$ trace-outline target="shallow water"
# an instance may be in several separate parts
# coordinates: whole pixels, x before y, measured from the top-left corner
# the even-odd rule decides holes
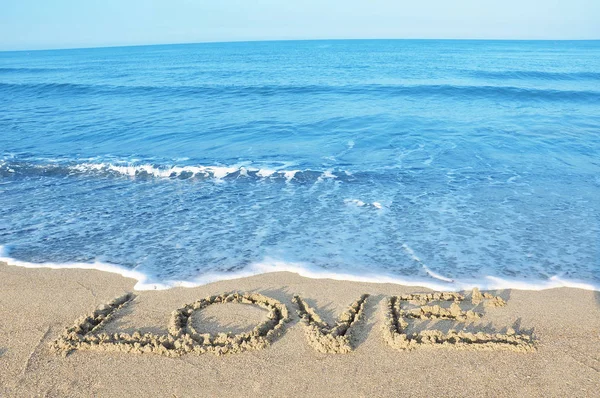
[[[134,271],[139,278],[166,286],[183,281],[194,283],[271,270],[289,269],[307,274],[353,279],[401,281],[451,289],[465,285],[545,287],[580,282],[592,288],[600,284],[600,42],[422,41],[309,41],[206,44],[0,53],[0,242],[5,258],[25,263],[83,263]]]

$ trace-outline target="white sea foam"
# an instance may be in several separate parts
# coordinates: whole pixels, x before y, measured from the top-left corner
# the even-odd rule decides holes
[[[402,247],[405,251],[414,261],[421,263],[421,260],[415,253],[407,244],[403,243],[402,246]]]
[[[65,263],[55,263],[51,262],[37,263],[22,261],[9,257],[8,249],[4,246],[0,246],[0,262],[4,262],[11,265],[29,268],[71,269],[79,269],[96,270],[119,274],[125,277],[134,279],[138,281],[135,288],[141,290],[157,289],[160,288],[165,289],[171,286],[152,286],[145,284],[148,279],[146,275],[133,269],[129,269],[118,265],[107,263],[98,262],[88,263],[77,262]]]
[[[359,199],[354,199],[348,198],[343,200],[346,205],[360,207],[366,207],[364,206],[372,207],[378,209],[382,209],[383,207],[381,203],[377,202],[367,203]]]
[[[318,178],[333,178],[331,179],[338,178],[329,170],[324,172],[323,172],[321,176]]]
[[[493,289],[507,289],[530,290],[536,290],[536,291],[555,288],[565,287],[582,289],[600,291],[600,287],[587,282],[567,279],[556,275],[544,280],[531,282],[515,279],[501,278],[494,276],[484,276],[486,286],[493,286]]]
[[[216,178],[220,179],[239,170],[238,168],[234,167],[211,167],[206,169],[213,174],[212,175]]]
[[[453,279],[445,277],[433,271],[425,264],[422,261],[415,253],[412,248],[410,248],[407,244],[403,243],[402,247],[405,251],[415,262],[419,263],[427,274],[433,278],[449,283],[453,283],[454,281]]]
[[[290,182],[300,170],[291,170],[289,171],[284,171],[283,173],[285,178],[287,182]]]
[[[187,166],[157,167],[149,164],[135,165],[121,165],[109,163],[83,163],[69,167],[73,170],[77,172],[102,171],[112,172],[123,175],[133,177],[144,174],[158,178],[163,178],[176,177],[186,173],[193,175],[201,174],[206,175],[212,174],[217,178],[226,175],[228,171],[233,171],[233,168],[206,167],[204,166]]]
[[[0,246],[0,262],[4,262],[10,265],[31,268],[72,269],[81,269],[96,270],[119,274],[125,277],[137,280],[134,290],[162,290],[174,287],[194,287],[224,280],[230,280],[274,272],[291,272],[307,278],[373,283],[390,283],[408,286],[414,286],[441,291],[454,291],[469,290],[475,287],[485,290],[506,289],[531,290],[540,290],[564,287],[600,291],[600,287],[586,282],[565,279],[558,276],[554,276],[545,281],[528,282],[520,280],[505,279],[493,276],[486,276],[481,279],[457,280],[441,277],[436,280],[413,278],[406,278],[386,273],[352,272],[337,272],[301,263],[286,262],[267,258],[261,262],[253,263],[243,270],[236,272],[209,272],[188,280],[175,280],[157,281],[140,271],[113,264],[99,262],[89,263],[34,263],[22,261],[9,257],[6,247]]]
[[[454,282],[454,280],[443,276],[438,273],[436,273],[428,268],[426,265],[422,264],[422,266],[426,273],[433,278],[441,280],[445,282],[452,283]]]
[[[272,176],[276,171],[275,170],[267,169],[259,169],[257,173],[257,176],[265,178]]]
[[[366,203],[358,199],[344,199],[344,203],[348,205],[353,205],[359,207],[365,206],[366,204]]]
[[[277,176],[285,178],[288,182],[292,180],[300,170],[283,170],[275,168],[264,168],[247,166],[242,164],[230,166],[157,166],[149,164],[132,164],[104,163],[81,163],[68,167],[73,171],[82,173],[89,172],[111,172],[126,176],[133,177],[146,175],[158,178],[171,178],[183,176],[195,176],[210,177],[219,180],[238,172],[241,176],[247,176],[251,173],[255,173],[258,177],[265,178]],[[323,173],[323,177],[332,178],[337,178],[331,172],[327,171]]]
[[[351,172],[344,170],[321,170],[299,169],[293,168],[295,162],[243,162],[232,165],[163,165],[150,163],[151,160],[130,159],[126,160],[114,159],[100,159],[94,158],[78,159],[80,163],[67,162],[63,159],[36,158],[34,162],[19,162],[16,172],[24,173],[31,169],[36,170],[36,173],[48,171],[55,172],[64,172],[68,174],[103,174],[127,176],[132,178],[141,177],[151,177],[161,179],[184,178],[184,179],[197,177],[213,179],[219,182],[229,176],[235,175],[259,178],[277,178],[290,182],[298,177],[299,173],[312,172],[307,175],[312,179],[316,172],[321,172],[315,182],[320,182],[326,179],[337,179],[339,174],[350,176]],[[5,160],[0,160],[0,165],[4,172],[15,172],[10,163]]]

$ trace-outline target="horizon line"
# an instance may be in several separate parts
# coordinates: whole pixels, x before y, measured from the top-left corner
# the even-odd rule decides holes
[[[228,40],[202,41],[167,43],[124,44],[75,47],[58,47],[46,48],[18,49],[10,50],[0,49],[0,53],[7,52],[23,52],[46,51],[81,50],[137,47],[168,46],[205,44],[251,43],[288,42],[305,42],[328,41],[478,41],[531,42],[557,42],[592,41],[600,41],[600,38],[594,39],[533,39],[515,38],[511,39],[493,38],[322,38],[320,39],[272,39]]]

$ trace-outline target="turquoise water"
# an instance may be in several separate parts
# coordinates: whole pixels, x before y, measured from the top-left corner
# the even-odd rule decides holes
[[[0,238],[1,258],[24,265],[97,267],[131,274],[141,280],[140,288],[198,283],[274,270],[293,270],[307,275],[411,283],[451,289],[469,285],[545,287],[581,283],[593,288],[600,286],[600,42],[446,41],[410,41],[376,40],[230,43],[0,53]]]

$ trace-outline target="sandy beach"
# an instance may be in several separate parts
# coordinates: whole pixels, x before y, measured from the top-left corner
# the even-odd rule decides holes
[[[113,274],[90,270],[25,269],[0,263],[0,395],[4,397],[137,396],[184,397],[199,396],[480,396],[597,396],[600,386],[600,295],[596,292],[567,288],[536,291],[511,290],[490,292],[505,301],[505,306],[473,304],[468,291],[459,307],[481,314],[481,318],[463,324],[468,332],[484,332],[492,336],[531,336],[531,349],[518,349],[508,345],[475,349],[474,344],[416,344],[408,349],[394,348],[386,338],[386,305],[390,298],[416,293],[431,293],[426,289],[387,284],[372,284],[303,278],[291,273],[274,273],[215,283],[195,288],[178,288],[162,291],[133,291],[135,281]],[[114,334],[168,336],[174,311],[209,296],[218,296],[232,292],[259,294],[281,304],[288,318],[265,346],[248,345],[223,355],[209,350],[203,353],[171,350],[143,353],[96,349],[57,350],[57,343],[82,315],[92,314],[99,306],[106,314],[111,308],[100,306],[131,292],[131,301],[113,313],[101,327],[103,333]],[[191,309],[193,329],[199,333],[248,332],[269,317],[269,310],[250,304],[241,304],[234,301]],[[296,295],[301,298],[304,308],[331,325],[363,294],[369,295],[359,309],[359,317],[347,317],[349,353],[322,353],[307,331],[307,324],[299,319]],[[419,321],[421,329],[448,333],[447,319]],[[101,333],[96,328],[88,334]]]

